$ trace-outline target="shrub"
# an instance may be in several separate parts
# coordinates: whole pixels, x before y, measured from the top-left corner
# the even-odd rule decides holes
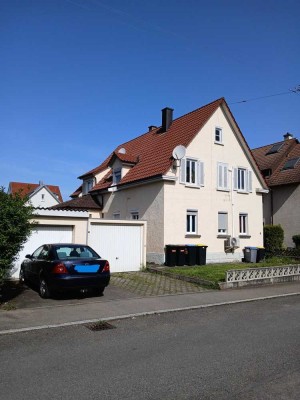
[[[296,248],[299,249],[300,249],[300,234],[292,236],[292,239],[295,244]]]
[[[264,227],[264,246],[266,250],[266,252],[274,254],[276,251],[281,250],[283,246],[284,234],[283,228],[279,225],[268,225]]]
[[[0,285],[9,276],[9,272],[19,252],[29,236],[33,227],[36,226],[30,221],[33,217],[33,207],[26,205],[27,199],[22,197],[19,195],[12,195],[5,193],[4,188],[0,186]]]

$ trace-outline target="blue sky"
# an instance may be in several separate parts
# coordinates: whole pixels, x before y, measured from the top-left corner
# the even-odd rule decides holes
[[[300,27],[299,23],[300,5],[298,0],[273,1],[161,0],[0,0],[0,75],[1,79],[0,102],[0,132],[1,138],[0,185],[7,187],[10,181],[32,182],[59,185],[65,200],[79,185],[78,176],[97,166],[119,144],[146,132],[148,125],[161,125],[161,109],[167,106],[174,108],[174,119],[218,98],[225,97],[250,147],[257,147],[281,140],[284,133],[289,132],[300,139],[300,94],[289,91],[300,84]],[[257,98],[280,93],[284,94],[253,100]],[[237,102],[250,99],[245,104]]]

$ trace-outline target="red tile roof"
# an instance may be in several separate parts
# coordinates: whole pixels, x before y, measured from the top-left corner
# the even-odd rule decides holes
[[[72,198],[77,198],[82,192],[82,185],[81,185],[69,196]]]
[[[17,194],[17,193],[24,197],[26,196],[30,196],[41,184],[28,183],[16,182],[10,182],[9,186],[10,188],[10,192],[13,194]],[[46,185],[43,186],[47,186],[48,189],[54,194],[58,196],[58,200],[61,202],[63,201],[60,190],[59,186],[49,185],[44,184]]]
[[[108,168],[108,164],[113,154],[114,153],[111,153],[102,164],[95,168],[89,171],[78,177],[78,179],[84,179],[89,177],[90,176],[94,176],[100,172],[103,171]]]
[[[68,209],[77,210],[100,210],[102,209],[94,200],[91,195],[88,194],[81,197],[78,197],[74,199],[58,204],[52,207],[51,208],[51,209],[60,210],[70,210]]]
[[[292,169],[283,170],[285,163],[289,160],[300,157],[300,142],[295,138],[271,144],[252,150],[252,153],[261,171],[266,170],[271,170],[271,175],[265,178],[268,186],[275,186],[296,183],[300,183],[300,162]],[[267,154],[272,147],[278,144],[278,145],[282,144],[278,152],[271,154]]]
[[[138,160],[137,164],[133,166],[129,172],[125,175],[119,183],[121,185],[158,176],[164,175],[169,169],[172,163],[172,151],[178,145],[188,146],[192,140],[221,104],[226,103],[223,97],[207,105],[197,109],[174,120],[167,132],[162,132],[160,127],[152,130],[132,140],[118,146],[115,150],[101,165],[90,172],[101,171],[108,167],[110,159],[114,153],[121,159],[125,160],[127,153],[131,161]],[[91,192],[105,189],[111,185],[111,182],[108,183],[105,178],[95,185]],[[126,154],[117,153],[122,148],[126,149]],[[80,177],[88,175],[85,174]]]

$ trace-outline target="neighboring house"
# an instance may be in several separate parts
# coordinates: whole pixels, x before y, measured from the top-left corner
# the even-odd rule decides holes
[[[39,184],[30,183],[14,182],[9,183],[8,194],[14,194],[18,193],[22,196],[28,196],[29,202],[35,207],[48,208],[57,205],[63,201],[59,187],[51,185],[47,185],[40,181]]]
[[[173,109],[167,108],[162,109],[162,123],[160,127],[150,126],[149,131],[134,139],[118,146],[101,165],[79,177],[83,184],[72,194],[73,200],[60,204],[57,208],[76,206],[76,202],[81,201],[87,196],[91,196],[101,210],[101,219],[141,219],[147,221],[147,262],[163,263],[165,259],[165,246],[169,244],[207,244],[207,261],[232,261],[243,257],[242,249],[246,246],[263,246],[262,194],[267,192],[267,187],[249,148],[224,98],[222,98],[173,120]]]
[[[288,133],[284,135],[284,140],[252,150],[252,153],[270,189],[269,193],[264,199],[264,224],[280,224],[284,230],[284,244],[289,247],[294,247],[292,236],[300,233],[300,142],[290,134]]]

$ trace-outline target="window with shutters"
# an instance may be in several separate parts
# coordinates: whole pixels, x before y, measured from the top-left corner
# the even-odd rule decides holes
[[[217,166],[217,189],[219,190],[223,190],[227,191],[229,190],[228,171],[228,164],[222,163],[218,163]]]
[[[228,233],[228,213],[226,212],[219,212],[218,215],[218,233],[222,235],[222,234],[225,235]]]
[[[185,158],[181,160],[180,181],[180,183],[187,185],[185,186],[190,186],[197,187],[204,186],[204,163],[199,160],[195,158]]]
[[[237,167],[239,168],[233,168],[234,182],[234,190],[241,192],[248,193],[252,192],[252,171],[247,169],[248,168]]]

